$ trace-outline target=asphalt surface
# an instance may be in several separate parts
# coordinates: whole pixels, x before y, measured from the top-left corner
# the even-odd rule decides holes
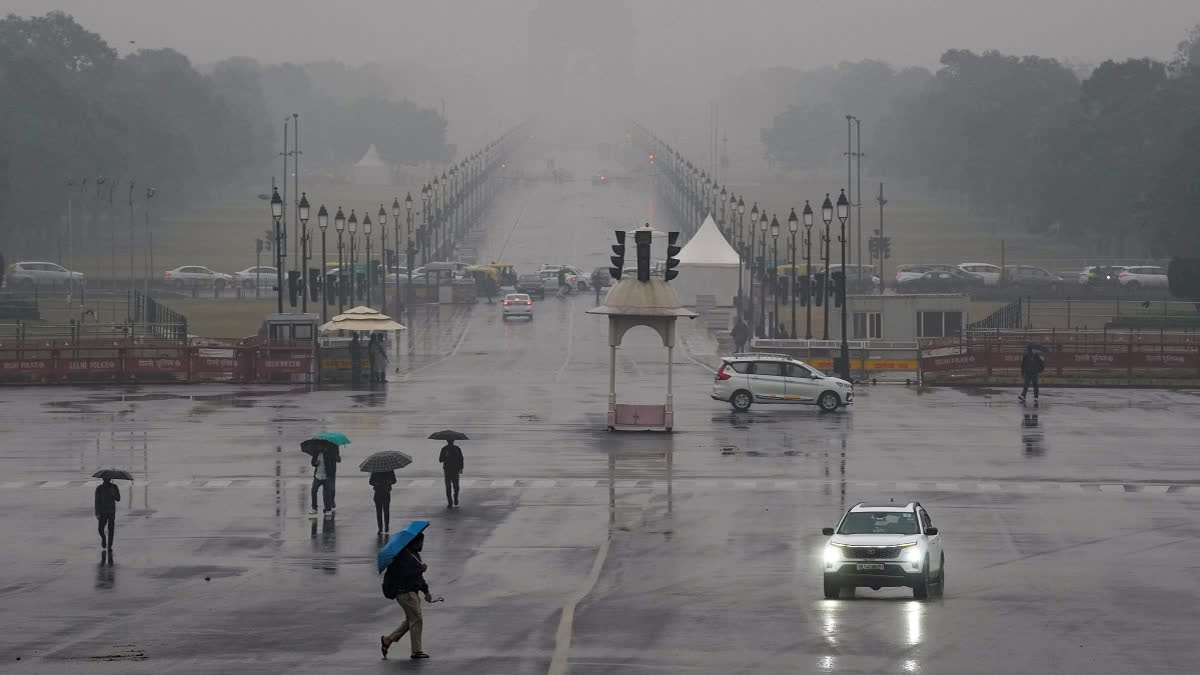
[[[860,387],[854,408],[824,415],[811,408],[757,406],[744,415],[708,398],[712,379],[696,329],[676,371],[676,433],[606,433],[605,320],[583,313],[595,301],[591,295],[538,302],[532,323],[503,323],[497,305],[438,309],[412,316],[413,331],[400,342],[391,383],[363,390],[228,386],[0,389],[0,671],[17,673],[642,672],[1178,673],[1196,669],[1195,625],[1200,625],[1199,467],[1196,458],[1197,392],[1114,390],[1046,391],[1038,409],[1017,405],[1014,390],[917,390],[900,386]],[[589,270],[607,259],[612,229],[647,221],[653,203],[633,180],[593,187],[587,177],[602,165],[579,159],[571,169],[582,181],[515,188],[492,223],[484,256],[529,270],[544,262],[573,262]],[[857,500],[921,500],[945,539],[948,583],[944,598],[917,603],[906,589],[865,590],[834,602],[821,598],[821,531]],[[392,496],[393,530],[415,518],[432,520],[425,551],[428,583],[447,601],[425,608],[425,662],[409,661],[406,640],[380,661],[377,638],[402,620],[400,608],[380,595],[371,491],[355,464],[380,448],[414,454]],[[310,469],[298,442],[321,430],[342,430],[353,439],[339,473],[336,517],[307,517]],[[661,401],[665,380],[664,352],[648,329],[630,333],[620,353],[618,384],[623,400]],[[138,479],[122,487],[113,560],[103,559],[94,525],[90,472],[108,463],[128,467]],[[446,427],[468,433],[461,509],[446,509],[431,431]]]

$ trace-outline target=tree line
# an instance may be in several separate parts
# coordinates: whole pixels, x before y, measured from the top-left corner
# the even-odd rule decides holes
[[[1170,60],[1136,59],[1106,62],[1087,70],[1054,59],[955,49],[943,53],[937,71],[897,70],[873,60],[810,73],[798,101],[779,114],[761,134],[768,156],[785,165],[800,168],[836,166],[844,147],[844,113],[876,121],[863,143],[872,169],[890,177],[921,180],[932,189],[965,195],[972,209],[1005,226],[1050,233],[1089,245],[1098,253],[1126,256],[1166,257],[1177,252],[1200,252],[1200,28],[1192,29]]]
[[[156,200],[178,205],[207,197],[217,188],[261,177],[279,157],[283,117],[297,112],[301,117],[301,150],[309,166],[354,161],[374,142],[389,161],[408,163],[449,159],[444,119],[435,111],[395,97],[371,67],[351,69],[337,63],[264,65],[248,59],[228,59],[202,71],[173,49],[144,49],[124,55],[62,12],[27,18],[10,15],[0,20],[0,249],[14,255],[61,256],[71,214],[71,237],[76,248],[107,239],[129,217],[123,206],[148,199],[156,187]]]

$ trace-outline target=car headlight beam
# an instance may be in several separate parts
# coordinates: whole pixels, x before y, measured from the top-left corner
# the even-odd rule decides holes
[[[831,545],[825,547],[823,555],[824,562],[830,564],[836,563],[842,559],[842,552],[840,548]]]
[[[904,560],[913,563],[917,563],[921,561],[923,553],[918,546],[908,547],[904,552]]]

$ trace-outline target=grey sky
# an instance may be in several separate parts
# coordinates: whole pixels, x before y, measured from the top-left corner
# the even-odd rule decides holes
[[[1166,58],[1189,27],[1200,21],[1200,4],[1192,0],[708,0],[632,0],[638,29],[637,55],[643,74],[738,70],[748,65],[815,66],[868,57],[885,59],[897,65],[933,65],[946,48],[994,49],[1095,62],[1111,57],[1148,56]],[[131,39],[146,47],[172,46],[202,64],[232,55],[249,55],[265,61],[336,59],[348,62],[416,60],[493,77],[509,71],[524,75],[527,53],[523,44],[527,12],[537,0],[81,0],[2,0],[0,11],[29,15],[61,8],[125,52]],[[834,30],[855,20],[855,29]]]

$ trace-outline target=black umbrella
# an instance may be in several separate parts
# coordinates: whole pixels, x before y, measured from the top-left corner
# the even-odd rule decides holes
[[[465,440],[469,440],[467,436],[461,432],[450,430],[443,430],[432,434],[428,438],[432,440],[456,441]]]
[[[134,479],[132,475],[126,470],[111,468],[105,468],[99,470],[93,474],[92,478],[128,480],[133,481]]]
[[[373,454],[365,459],[358,467],[361,471],[370,473],[392,471],[402,468],[412,463],[412,458],[407,454],[396,451],[382,451]]]
[[[313,438],[306,440],[301,443],[301,451],[314,457],[327,450],[336,449],[337,445],[329,441],[322,439]]]

